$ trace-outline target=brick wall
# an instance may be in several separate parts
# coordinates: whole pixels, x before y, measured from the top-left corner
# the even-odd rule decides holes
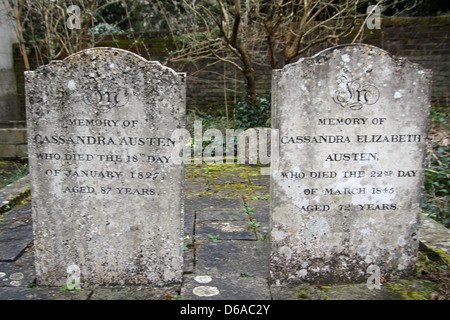
[[[449,94],[450,82],[450,16],[438,16],[434,17],[382,17],[381,29],[365,29],[356,42],[370,44],[381,48],[396,56],[405,57],[425,68],[433,70],[432,95],[432,103],[442,106],[450,106],[450,100]],[[210,113],[224,113],[226,101],[230,109],[236,99],[240,100],[245,93],[244,80],[243,76],[230,65],[217,64],[215,67],[188,79],[188,107]],[[265,50],[259,50],[260,56],[255,65],[255,70],[258,92],[262,94],[269,93],[271,86],[271,70],[269,64],[264,61]],[[328,47],[325,45],[316,47],[308,51],[304,56],[311,56]],[[356,35],[356,31],[347,37],[340,40],[339,44],[351,43]],[[224,97],[225,91],[229,94],[225,101]],[[224,84],[223,74],[225,75],[226,80]]]
[[[27,158],[27,132],[26,128],[0,128],[0,158]]]
[[[16,92],[16,80],[14,75],[12,48],[12,44],[17,41],[17,39],[12,22],[8,15],[7,6],[5,1],[0,1],[0,121],[16,120],[20,119],[22,115],[19,112],[19,101]]]
[[[422,67],[433,70],[432,97],[433,102],[442,106],[450,106],[449,96],[450,80],[450,16],[438,16],[434,17],[408,17],[382,18],[381,29],[366,30],[363,36],[362,42],[377,46],[387,51],[396,56],[406,57],[412,62],[419,63]]]
[[[433,80],[432,99],[434,103],[445,106],[449,105],[450,50],[449,46],[450,16],[439,16],[435,17],[382,17],[381,29],[370,30],[366,28],[360,38],[360,42],[378,46],[394,55],[406,57],[411,61],[433,70]],[[228,64],[218,63],[205,70],[201,69],[214,60],[203,60],[187,66],[182,70],[188,74],[187,89],[188,110],[194,110],[201,113],[225,114],[225,105],[231,113],[231,106],[245,95],[245,82],[241,73]],[[118,40],[114,40],[110,37],[99,42],[97,46],[115,46],[135,52],[146,58],[163,62],[167,51],[175,48],[168,31],[158,31],[139,35],[145,45],[136,44],[133,38],[129,36],[123,36]],[[271,70],[264,58],[264,51],[262,47],[255,59],[255,69],[258,92],[264,95],[270,91],[271,83]],[[15,56],[15,65],[18,87],[18,93],[23,105],[24,101],[23,90],[23,65],[20,54],[16,47]],[[317,47],[305,54],[310,56],[326,48],[324,47]],[[340,44],[348,43],[353,40],[354,34],[341,40]],[[32,69],[38,65],[34,55],[30,54]],[[176,71],[180,71],[180,66],[172,66]]]

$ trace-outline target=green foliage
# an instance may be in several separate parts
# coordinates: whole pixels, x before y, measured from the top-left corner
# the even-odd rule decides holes
[[[248,222],[248,226],[252,229],[255,230],[260,227],[261,227],[260,223],[254,220],[252,220]]]
[[[244,210],[243,208],[244,213],[246,213],[251,219],[251,217],[253,214],[253,212],[254,208],[252,207],[248,207],[248,205],[245,205]]]
[[[429,136],[429,140],[427,156],[427,167],[425,171],[425,195],[423,205],[424,214],[442,223],[447,227],[450,227],[449,199],[448,195],[450,188],[450,170],[449,165],[450,157],[449,124],[448,124],[446,108],[433,108],[431,112],[431,127]]]
[[[73,280],[70,284],[70,286],[66,284],[67,285],[63,285],[60,289],[62,291],[81,291],[82,289],[77,281]]]
[[[188,235],[184,237],[183,242],[183,247],[184,251],[188,251],[189,249],[187,241],[190,239],[189,235]]]
[[[300,293],[296,293],[296,297],[302,299],[306,299],[308,298],[308,294],[304,291],[302,290]]]
[[[240,273],[240,277],[247,278],[251,277],[251,278],[255,277],[255,274],[252,274],[248,272],[242,272],[244,273]]]
[[[90,27],[88,34],[90,35],[94,34],[95,35],[110,34],[114,34],[123,33],[123,30],[122,30],[117,26],[113,24],[104,23],[100,23],[91,28]]]
[[[214,236],[210,234],[207,235],[209,239],[213,241],[215,243],[217,243],[220,236],[220,234],[218,234],[215,236]]]
[[[97,8],[101,8],[97,11],[96,20],[97,24],[93,28],[103,32],[94,33],[97,34],[103,34],[127,32],[139,31],[143,31],[146,16],[148,11],[152,9],[151,5],[140,1],[125,0],[117,1],[118,2],[112,1],[102,0],[97,2]]]
[[[271,100],[271,95],[270,93],[263,97],[257,96],[256,98],[256,102],[252,104],[246,99],[241,100],[233,106],[234,111],[235,125],[236,128],[245,129],[260,127],[270,127]]]

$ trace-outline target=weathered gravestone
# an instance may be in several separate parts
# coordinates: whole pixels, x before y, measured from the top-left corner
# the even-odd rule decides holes
[[[176,128],[184,128],[185,116],[185,76],[154,62],[150,62],[130,52],[109,48],[96,48],[78,52],[61,61],[55,61],[26,74],[26,94],[29,147],[29,159],[31,171],[36,268],[38,283],[44,285],[60,285],[66,283],[67,271],[80,270],[81,284],[149,284],[160,285],[182,282],[182,211],[184,179],[184,165],[172,157],[173,151],[185,142],[171,135]]]
[[[271,187],[271,248],[270,269],[272,281],[277,284],[314,281],[333,282],[367,280],[378,267],[384,278],[395,278],[410,273],[415,264],[418,247],[418,222],[421,211],[421,198],[424,179],[424,161],[430,102],[430,72],[402,58],[396,58],[376,47],[363,45],[345,45],[328,49],[311,58],[305,58],[280,70],[275,70],[273,76],[273,113],[272,117],[273,129],[278,129],[278,163],[272,158]]]

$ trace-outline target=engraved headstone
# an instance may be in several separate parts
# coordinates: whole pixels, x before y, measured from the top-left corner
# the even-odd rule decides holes
[[[54,61],[31,72],[26,72],[26,94],[30,168],[31,174],[36,267],[38,284],[57,286],[65,284],[71,269],[79,270],[81,285],[143,284],[162,285],[181,282],[183,258],[182,237],[184,166],[181,159],[173,159],[175,149],[185,142],[174,134],[174,130],[185,127],[185,76],[155,62],[150,62],[128,51],[109,48],[96,48],[78,52],[61,61]]]
[[[431,72],[402,58],[397,58],[376,47],[364,45],[345,45],[328,49],[310,58],[304,58],[273,73],[272,130],[278,130],[277,150],[280,158],[272,159],[271,182],[271,247],[270,270],[272,282],[276,284],[319,281],[334,283],[344,281],[364,281],[370,277],[375,267],[384,278],[394,278],[409,274],[417,261],[418,239],[418,222],[421,211],[421,200],[424,177],[424,163],[430,101],[430,86]]]

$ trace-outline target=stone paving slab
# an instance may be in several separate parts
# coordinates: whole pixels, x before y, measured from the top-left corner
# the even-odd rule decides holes
[[[12,262],[0,262],[0,287],[21,287],[25,288],[31,285],[35,282],[34,253],[32,247],[28,247],[22,255],[16,260]]]
[[[19,288],[5,287],[0,289],[0,300],[87,300],[92,293],[93,292],[89,290],[73,291],[64,291],[59,288]]]
[[[196,219],[199,221],[211,220],[218,221],[247,221],[249,220],[247,215],[241,210],[215,210],[217,211],[211,210],[208,210],[204,211],[197,211],[196,215]]]
[[[216,242],[210,240],[206,240],[197,246],[196,260],[195,262],[197,274],[225,274],[234,275],[239,278],[241,274],[246,274],[264,278],[268,278],[268,243],[261,241],[220,240]]]
[[[251,211],[251,219],[258,222],[265,233],[269,233],[270,215],[270,208],[265,205],[268,203],[268,200],[259,200],[257,201],[248,201],[246,204]]]
[[[430,218],[422,215],[420,223],[420,241],[424,244],[433,248],[442,250],[448,254],[450,254],[450,230],[441,224]]]
[[[195,216],[195,210],[187,208],[185,208],[184,213],[184,227],[183,232],[184,230],[184,236],[188,236],[193,234],[194,230]]]
[[[185,193],[186,193],[188,198],[190,197],[194,198],[195,196],[195,194],[200,194],[206,191],[207,189],[207,184],[208,183],[199,181],[200,182],[192,182],[186,183],[185,188]]]
[[[190,250],[188,247],[188,250],[185,250],[183,258],[183,269],[185,274],[189,274],[194,273],[195,269],[194,263],[195,259],[195,253],[194,249],[190,248]],[[191,241],[187,242],[185,239],[185,243],[191,245],[192,242]]]
[[[251,228],[249,230],[248,221],[212,221],[205,220],[197,222],[196,233],[196,238],[200,240],[206,240],[211,239],[210,236],[217,237],[217,239],[224,240],[257,240],[255,233]]]
[[[94,289],[92,295],[88,298],[91,300],[170,300],[177,296],[180,291],[180,285],[172,285],[174,286],[158,287],[138,287],[140,286],[132,287],[102,287]]]
[[[16,207],[12,210],[0,217],[0,261],[15,261],[24,251],[33,239],[32,213],[31,210],[31,202],[27,202],[25,205]]]
[[[253,176],[249,177],[250,182],[254,185],[270,187],[270,176],[268,175],[259,175],[257,176]]]
[[[195,201],[196,209],[205,210],[211,209],[216,210],[242,210],[244,207],[244,201],[240,198],[224,197],[220,197],[209,195],[204,195],[194,199],[188,197],[185,202],[185,206],[192,206]]]
[[[245,177],[240,177],[238,173],[236,172],[230,172],[229,176],[223,177],[218,177],[213,179],[208,182],[211,184],[219,184],[217,185],[226,184],[246,183],[247,183],[248,179]]]
[[[183,300],[270,300],[271,298],[269,287],[266,279],[259,277],[237,277],[234,275],[223,274],[221,275],[202,276],[190,275],[185,276],[183,286],[181,292],[181,296]]]
[[[362,283],[358,284],[351,284],[341,285],[325,286],[310,284],[306,284],[295,286],[272,286],[271,291],[272,299],[275,300],[399,300],[403,299],[400,295],[384,287],[382,288],[369,290],[366,283]]]

